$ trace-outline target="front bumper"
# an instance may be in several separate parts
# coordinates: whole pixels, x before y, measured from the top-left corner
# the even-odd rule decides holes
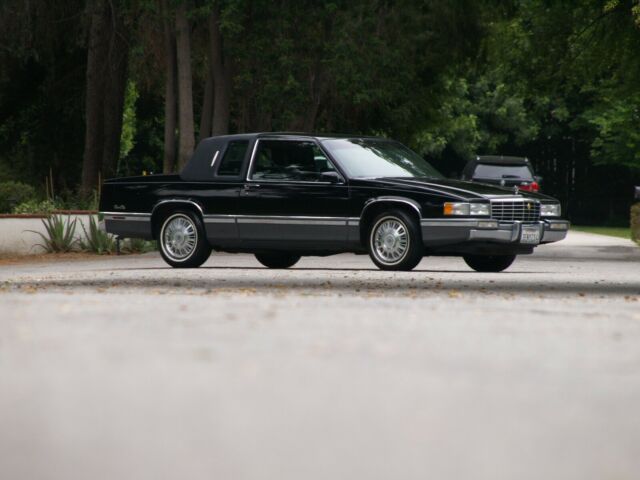
[[[523,229],[539,229],[539,245],[559,241],[565,238],[570,225],[568,221],[547,219],[532,223],[525,223],[517,221],[511,222],[501,222],[489,219],[422,219],[421,224],[424,246],[440,246],[474,242],[534,246],[538,244],[522,243],[522,237]]]

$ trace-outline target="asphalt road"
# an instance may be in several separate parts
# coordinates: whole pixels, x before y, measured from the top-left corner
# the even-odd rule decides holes
[[[371,479],[640,479],[640,250],[627,241],[575,232],[561,244],[539,247],[534,256],[522,257],[504,274],[472,273],[460,259],[427,258],[411,274],[376,271],[367,257],[350,255],[303,259],[295,269],[270,272],[247,255],[214,255],[203,269],[169,270],[156,254],[81,261],[0,266],[0,479],[266,479],[270,480]]]

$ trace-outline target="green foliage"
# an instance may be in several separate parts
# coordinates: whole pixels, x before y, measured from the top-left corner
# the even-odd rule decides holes
[[[50,214],[55,210],[59,209],[57,205],[53,201],[49,200],[45,200],[39,201],[35,199],[31,199],[16,206],[13,211],[14,214]]]
[[[0,213],[11,213],[15,207],[27,201],[32,200],[35,196],[35,189],[29,185],[20,182],[10,181],[0,183]]]
[[[78,218],[73,219],[69,218],[65,221],[63,217],[59,215],[52,215],[42,221],[47,234],[31,230],[28,231],[38,234],[44,242],[36,245],[41,247],[46,251],[50,253],[56,252],[57,253],[69,252],[74,248],[77,242],[75,235]]]
[[[148,241],[143,239],[131,238],[126,240],[123,244],[122,248],[123,252],[130,253],[146,253],[157,250],[157,243],[154,241]]]
[[[129,81],[126,88],[123,112],[123,119],[120,143],[120,160],[126,158],[135,145],[135,139],[137,127],[136,108],[136,102],[139,96],[139,92],[134,81]]]
[[[538,132],[539,127],[526,109],[523,98],[502,82],[491,81],[486,75],[476,79],[471,85],[463,78],[447,78],[445,82],[440,106],[434,117],[433,125],[418,133],[415,140],[418,149],[423,153],[430,156],[439,156],[447,146],[460,157],[468,160],[475,154],[496,152],[503,144],[521,145],[534,139]]]
[[[592,157],[595,163],[602,164],[614,163],[640,170],[640,110],[640,93],[628,98],[622,99],[609,96],[603,96],[600,102],[584,112],[583,117],[596,132],[591,148]]]
[[[106,254],[111,254],[115,249],[115,237],[100,229],[98,222],[94,216],[90,216],[89,223],[89,229],[87,230],[82,222],[80,222],[85,238],[80,240],[80,248],[83,250],[101,255]]]

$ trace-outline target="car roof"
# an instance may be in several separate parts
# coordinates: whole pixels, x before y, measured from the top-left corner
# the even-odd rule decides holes
[[[205,140],[211,139],[228,140],[226,141],[239,140],[250,140],[261,137],[278,138],[311,138],[319,140],[334,139],[363,139],[390,140],[384,137],[363,135],[345,134],[323,133],[291,132],[254,132],[252,133],[247,133],[226,135],[211,137]]]

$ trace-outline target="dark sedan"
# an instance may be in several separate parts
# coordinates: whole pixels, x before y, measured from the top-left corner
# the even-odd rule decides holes
[[[273,268],[288,268],[305,255],[322,256],[346,252],[367,253],[378,267],[385,270],[411,270],[427,255],[462,256],[470,267],[478,271],[501,271],[507,268],[519,254],[531,254],[537,245],[561,240],[566,236],[568,222],[560,220],[560,202],[548,196],[501,187],[446,179],[424,159],[400,143],[385,138],[263,133],[222,136],[205,139],[199,144],[192,158],[179,175],[157,175],[114,179],[104,182],[100,204],[107,231],[121,237],[135,237],[158,240],[161,253],[166,262],[175,267],[197,267],[206,261],[212,251],[253,253],[263,265]]]

